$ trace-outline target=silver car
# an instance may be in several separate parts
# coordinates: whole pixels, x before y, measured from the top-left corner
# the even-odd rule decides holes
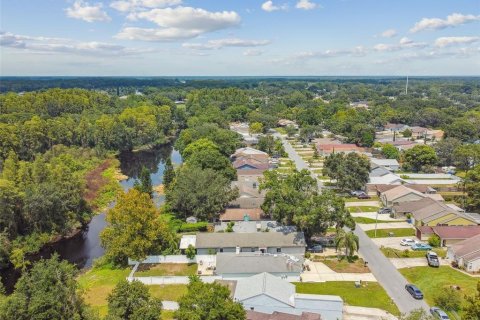
[[[430,308],[430,313],[437,319],[446,320],[450,320],[450,319],[446,313],[444,311],[437,307],[434,307]]]

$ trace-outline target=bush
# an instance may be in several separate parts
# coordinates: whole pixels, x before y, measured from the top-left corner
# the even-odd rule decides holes
[[[438,236],[434,234],[435,235],[430,236],[428,240],[429,245],[433,247],[440,247],[441,245],[441,240]]]
[[[178,228],[178,232],[190,232],[207,231],[208,225],[208,223],[206,222],[199,222],[195,223],[182,223],[179,229]]]
[[[462,297],[459,291],[452,288],[445,288],[445,289],[438,292],[436,296],[434,296],[434,301],[435,305],[443,309],[456,311],[460,309],[462,302]]]

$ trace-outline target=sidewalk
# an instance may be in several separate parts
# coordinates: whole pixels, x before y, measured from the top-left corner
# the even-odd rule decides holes
[[[381,309],[376,308],[372,308],[353,306],[344,306],[344,320],[396,320],[397,318],[388,312]]]

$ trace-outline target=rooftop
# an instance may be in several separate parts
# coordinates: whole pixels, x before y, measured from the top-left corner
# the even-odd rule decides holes
[[[289,256],[284,254],[274,254],[240,253],[239,254],[233,253],[217,253],[216,258],[216,271],[218,275],[227,274],[256,274],[265,272],[281,274],[286,273],[301,273],[303,269],[303,258],[296,262],[289,258]]]
[[[243,221],[247,219],[251,221],[255,221],[262,220],[263,213],[262,209],[258,208],[242,209],[244,208],[227,208],[224,213],[220,214],[219,220],[224,221]]]
[[[477,259],[476,258],[480,257],[480,234],[460,242],[452,246],[452,249],[457,257],[461,257],[468,256],[468,260],[473,260],[473,258]]]
[[[234,300],[241,302],[245,300],[262,294],[266,295],[291,306],[294,307],[295,286],[289,282],[281,280],[277,277],[266,272],[263,272],[244,279],[238,280],[235,289]]]
[[[303,232],[284,233],[278,232],[258,232],[256,233],[197,233],[196,244],[196,248],[211,248],[244,247],[305,247],[306,244]]]
[[[265,313],[249,310],[247,310],[247,320],[321,320],[321,315],[319,314],[304,312],[300,315],[290,314],[276,311],[271,314]]]

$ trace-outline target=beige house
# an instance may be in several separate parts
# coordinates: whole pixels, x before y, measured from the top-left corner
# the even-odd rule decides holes
[[[453,245],[448,249],[447,253],[447,257],[458,264],[458,266],[465,268],[466,271],[471,272],[480,272],[480,234]]]
[[[383,203],[385,207],[391,207],[396,204],[404,202],[416,201],[426,197],[427,195],[403,185],[399,185],[396,187],[391,189],[384,192],[380,194],[380,198]]]

